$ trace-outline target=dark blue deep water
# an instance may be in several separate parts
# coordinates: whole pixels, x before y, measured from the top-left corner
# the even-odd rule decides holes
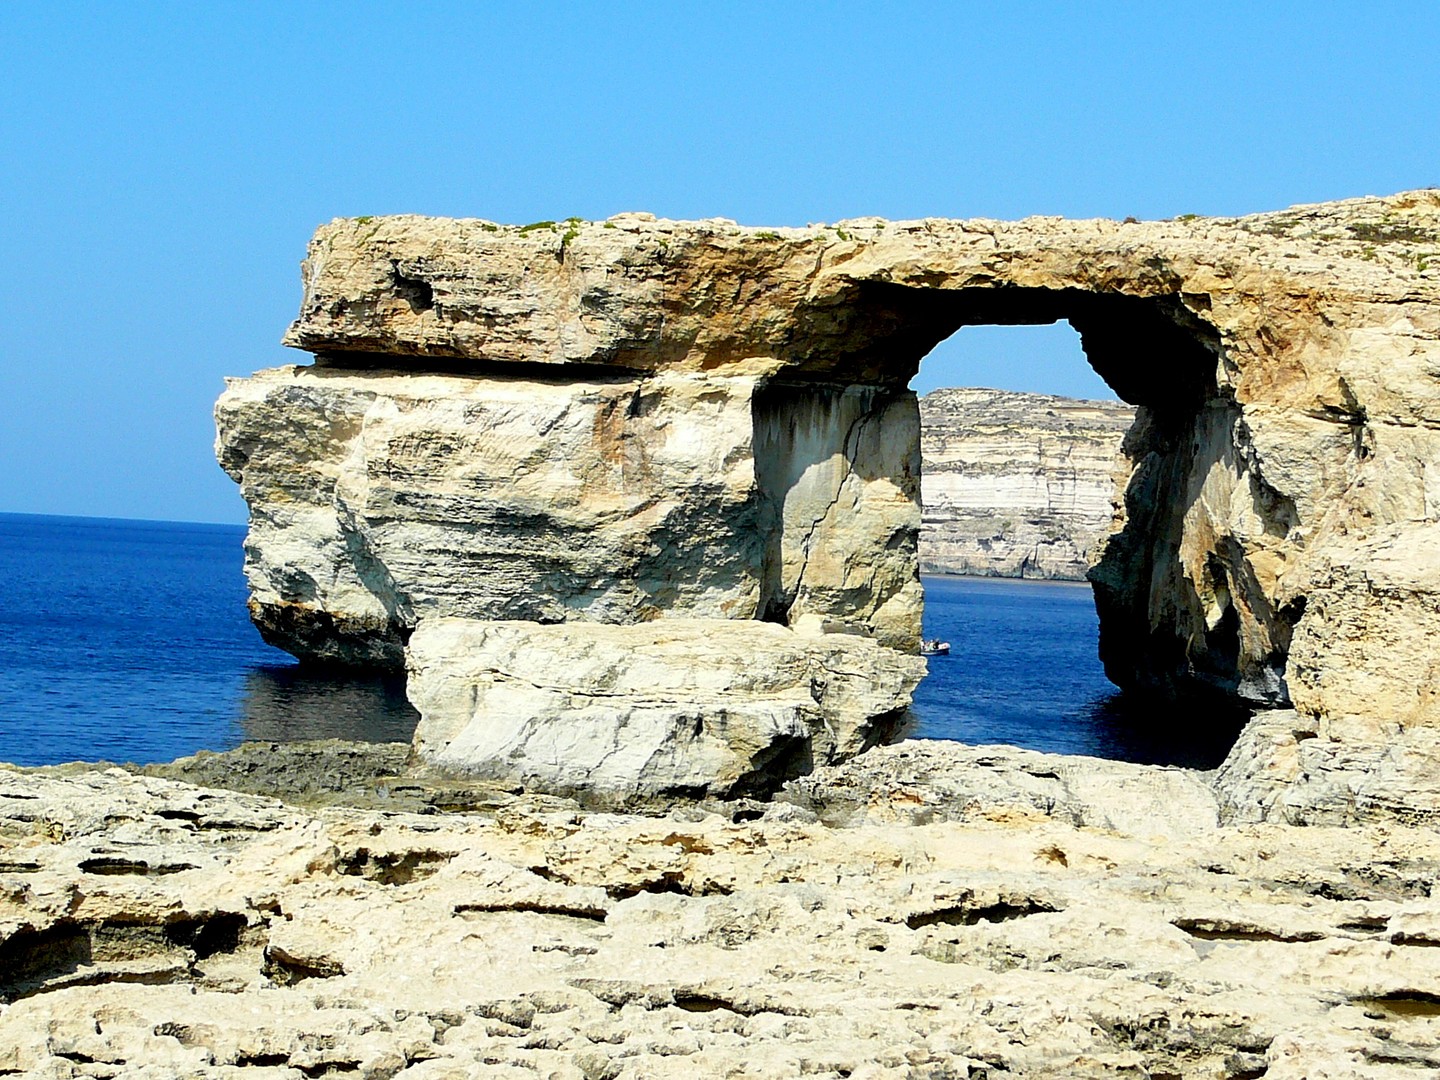
[[[29,765],[76,760],[163,761],[204,749],[227,749],[247,739],[274,741],[331,737],[407,741],[416,719],[398,682],[302,672],[288,655],[264,644],[248,619],[242,564],[243,527],[0,514],[0,760]],[[1121,699],[1105,679],[1096,656],[1096,620],[1088,586],[926,577],[926,635],[951,641],[952,654],[930,660],[931,673],[917,693],[918,735],[1153,762],[1213,765],[1222,757],[1229,739],[1196,741],[1173,708],[1159,709]]]
[[[288,655],[264,644],[248,619],[242,564],[244,527],[0,514],[0,760],[29,765],[75,760],[162,761],[203,749],[225,749],[247,739],[276,740],[338,736],[407,740],[415,718],[398,684],[302,674]]]
[[[1044,751],[1087,755],[1145,763],[1214,768],[1233,744],[1242,717],[1227,715],[1212,702],[1162,703],[1119,693],[1106,678],[1098,656],[1098,621],[1089,584],[982,578],[925,576],[924,636],[950,642],[951,654],[929,658],[929,674],[915,694],[916,736],[977,744],[1005,743]]]

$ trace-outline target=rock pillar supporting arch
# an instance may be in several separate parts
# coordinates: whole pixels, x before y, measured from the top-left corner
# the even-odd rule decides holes
[[[1268,707],[1289,705],[1284,669],[1292,627],[1304,607],[1304,597],[1275,592],[1246,560],[1258,536],[1282,541],[1294,523],[1294,507],[1260,478],[1246,443],[1245,421],[1231,389],[1218,380],[1227,363],[1222,337],[1205,316],[1203,299],[1168,293],[1140,296],[1080,289],[1000,285],[954,289],[866,283],[853,291],[844,323],[868,322],[887,329],[896,350],[890,367],[908,381],[929,346],[967,325],[1021,325],[1067,321],[1078,331],[1088,361],[1120,397],[1140,408],[1135,426],[1123,446],[1132,468],[1119,498],[1122,513],[1091,574],[1101,621],[1101,658],[1112,681],[1122,688],[1164,697],[1202,692],[1223,703]],[[841,364],[864,368],[872,362],[867,355],[842,355]]]

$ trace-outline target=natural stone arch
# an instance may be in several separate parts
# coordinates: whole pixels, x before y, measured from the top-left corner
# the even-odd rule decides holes
[[[1118,396],[1141,409],[1124,449],[1133,466],[1124,494],[1124,523],[1106,544],[1092,573],[1101,617],[1101,655],[1111,680],[1123,688],[1171,695],[1203,688],[1261,706],[1289,704],[1282,673],[1292,624],[1304,601],[1279,608],[1260,586],[1223,521],[1206,523],[1214,536],[1202,567],[1180,555],[1187,511],[1193,513],[1201,498],[1194,481],[1222,468],[1237,488],[1250,487],[1250,510],[1262,532],[1283,534],[1293,523],[1293,506],[1263,483],[1236,445],[1236,425],[1244,425],[1238,404],[1216,378],[1225,363],[1220,333],[1204,318],[1204,297],[1186,298],[1177,293],[1138,296],[1081,289],[996,285],[955,289],[864,283],[854,291],[844,323],[867,322],[890,331],[882,345],[895,379],[910,380],[928,349],[965,326],[1042,324],[1066,320],[1078,333],[1087,359]],[[1151,606],[1157,592],[1173,608],[1163,621],[1152,619]],[[840,353],[840,364],[868,368],[869,349],[860,355]]]
[[[1387,723],[1435,731],[1437,592],[1406,552],[1440,546],[1440,402],[1435,279],[1424,253],[1436,237],[1440,198],[1428,191],[1232,220],[852,223],[773,232],[720,222],[664,223],[641,215],[516,229],[480,222],[403,218],[340,220],[318,231],[306,263],[304,307],[286,342],[317,353],[314,369],[279,369],[233,385],[219,405],[221,456],[252,502],[251,608],[275,641],[325,658],[394,663],[412,627],[441,616],[545,624],[647,626],[696,617],[716,624],[774,618],[810,631],[845,630],[903,652],[918,634],[912,396],[903,389],[921,355],[962,324],[1071,320],[1098,372],[1143,411],[1126,445],[1133,463],[1122,524],[1096,568],[1107,668],[1118,683],[1178,693],[1200,686],[1256,704],[1298,706],[1294,725],[1381,747]],[[1398,645],[1401,662],[1373,657],[1363,642],[1378,635]]]

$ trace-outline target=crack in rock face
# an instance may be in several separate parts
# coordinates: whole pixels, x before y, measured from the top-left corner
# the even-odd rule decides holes
[[[218,455],[251,506],[246,565],[252,615],[268,640],[314,662],[424,672],[417,754],[436,766],[559,792],[767,794],[792,777],[881,743],[909,705],[902,686],[882,716],[831,707],[826,676],[799,645],[785,649],[791,681],[814,677],[813,709],[735,684],[725,701],[699,694],[706,661],[685,644],[654,663],[680,696],[708,702],[692,717],[633,697],[596,712],[604,687],[585,678],[550,690],[592,703],[565,718],[549,697],[522,704],[447,671],[443,656],[414,649],[434,620],[569,628],[575,635],[692,622],[722,643],[738,624],[769,623],[807,642],[843,636],[873,643],[872,670],[892,670],[919,646],[920,425],[908,384],[928,350],[964,325],[1070,322],[1091,365],[1136,412],[1123,444],[1111,523],[1090,554],[1106,674],[1123,689],[1164,702],[1182,698],[1253,711],[1291,733],[1238,746],[1226,768],[1227,812],[1252,816],[1421,819],[1440,812],[1440,656],[1440,280],[1428,254],[1440,245],[1440,193],[1419,191],[1230,219],[856,222],[778,230],[632,216],[521,227],[410,216],[330,222],[311,240],[300,314],[285,339],[317,360],[232,381],[216,406]],[[620,731],[641,731],[649,752],[621,753]],[[734,752],[690,754],[710,732]],[[469,711],[476,731],[459,741],[453,717]]]

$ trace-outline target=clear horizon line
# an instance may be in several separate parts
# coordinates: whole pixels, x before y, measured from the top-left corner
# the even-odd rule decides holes
[[[208,525],[240,528],[249,526],[246,522],[136,517],[111,515],[47,513],[15,510],[0,510],[0,517],[40,517],[90,521],[108,521],[168,525]]]

